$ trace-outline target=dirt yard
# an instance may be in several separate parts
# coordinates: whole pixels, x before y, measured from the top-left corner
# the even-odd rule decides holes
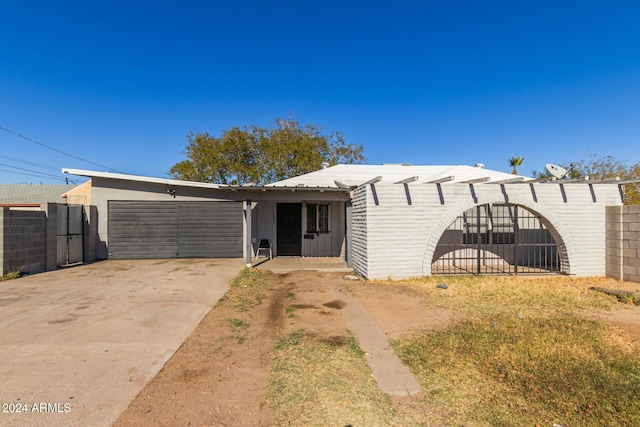
[[[116,422],[115,426],[237,426],[244,425],[259,426],[272,425],[274,417],[265,401],[273,347],[279,338],[301,328],[318,335],[328,337],[345,333],[346,323],[341,311],[345,303],[332,297],[333,290],[343,290],[357,298],[370,312],[373,317],[390,339],[396,339],[414,330],[433,330],[444,327],[453,319],[454,313],[443,309],[425,311],[422,293],[404,287],[344,280],[343,274],[300,271],[291,273],[271,275],[262,303],[243,313],[223,305],[213,308],[197,328],[156,377],[138,396]],[[628,330],[636,339],[640,339],[640,307],[628,307],[602,316]],[[407,403],[396,399],[394,403],[401,406]]]

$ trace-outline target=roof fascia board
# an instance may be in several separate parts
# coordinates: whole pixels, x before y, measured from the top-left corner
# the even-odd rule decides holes
[[[119,180],[152,183],[188,187],[206,188],[217,189],[225,188],[226,186],[218,184],[206,183],[190,181],[185,181],[169,179],[123,174],[118,174],[114,173],[72,169],[67,169],[63,168],[62,173],[93,178],[99,178]]]
[[[319,187],[280,186],[279,187],[265,186],[253,186],[249,187],[222,187],[218,189],[225,191],[239,192],[242,191],[244,192],[271,191],[298,192],[296,191],[309,192],[315,191],[326,192],[336,192],[345,193],[349,192],[351,188]]]

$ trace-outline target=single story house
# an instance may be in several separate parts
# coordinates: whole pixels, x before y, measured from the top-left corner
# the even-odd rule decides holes
[[[91,178],[89,198],[97,210],[97,257],[103,259],[198,257],[245,257],[249,265],[261,240],[268,240],[276,257],[342,257],[358,274],[368,278],[402,278],[444,273],[503,273],[514,274],[552,272],[584,276],[605,274],[606,206],[622,206],[622,181],[534,180],[475,166],[347,165],[338,165],[263,186],[232,186],[63,168],[64,173]]]

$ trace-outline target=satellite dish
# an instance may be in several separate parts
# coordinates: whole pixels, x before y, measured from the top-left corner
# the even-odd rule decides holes
[[[560,166],[553,164],[546,164],[545,166],[548,172],[556,178],[560,179],[564,179],[568,176],[569,172],[568,170]]]

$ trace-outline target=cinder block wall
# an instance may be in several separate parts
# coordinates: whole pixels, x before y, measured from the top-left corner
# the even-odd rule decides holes
[[[576,183],[492,184],[443,184],[439,187],[435,184],[393,184],[382,181],[371,186],[359,187],[353,194],[353,214],[352,225],[354,237],[354,269],[360,274],[371,279],[402,278],[431,275],[431,264],[438,241],[449,225],[466,210],[475,206],[490,203],[509,203],[521,206],[543,217],[556,241],[561,258],[563,271],[568,274],[583,276],[604,276],[606,271],[606,206],[622,205],[617,185]],[[365,231],[358,242],[356,235],[361,228]]]
[[[607,253],[606,260],[606,275],[612,278],[637,282],[640,282],[640,205],[631,205],[627,206],[613,206],[607,208],[607,232],[606,249]]]
[[[45,203],[40,206],[40,210],[23,210],[6,207],[0,207],[0,274],[4,275],[13,270],[18,270],[25,273],[36,273],[58,269],[58,244],[57,240],[58,226],[58,205],[54,203]],[[84,262],[96,261],[97,213],[95,207],[86,205],[83,214]]]
[[[0,212],[0,265],[0,272],[4,275],[13,270],[20,270],[21,272],[32,273],[43,271],[47,269],[46,245],[47,241],[47,217],[45,212],[37,211],[12,210],[7,207],[1,207]]]

